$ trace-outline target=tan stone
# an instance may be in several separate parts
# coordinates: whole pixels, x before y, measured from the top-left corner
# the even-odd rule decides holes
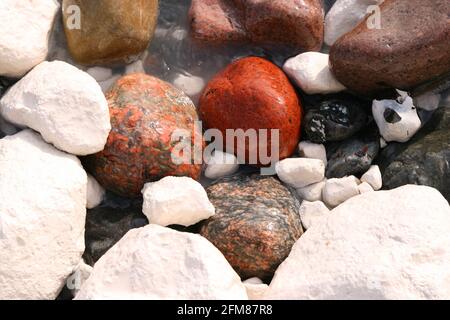
[[[158,0],[142,0],[138,1],[132,0],[63,0],[63,12],[64,26],[69,49],[72,56],[78,63],[87,65],[102,64],[114,64],[130,62],[147,48],[155,30],[158,16]],[[80,9],[80,29],[73,23],[77,13],[73,9],[73,4]]]

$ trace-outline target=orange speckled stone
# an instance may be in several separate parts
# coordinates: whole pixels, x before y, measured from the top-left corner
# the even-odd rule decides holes
[[[293,153],[300,139],[300,133],[302,114],[302,108],[295,90],[281,69],[266,59],[255,57],[248,57],[233,62],[208,83],[200,99],[199,111],[204,127],[219,129],[224,136],[224,146],[227,129],[241,129],[245,131],[249,129],[279,129],[280,138],[279,153],[281,159],[288,157]],[[246,141],[246,159],[239,159],[243,161],[249,160],[249,141]],[[270,155],[271,135],[269,134],[267,149],[267,154]],[[237,155],[237,145],[234,150]]]
[[[194,122],[198,120],[196,109],[191,100],[182,92],[162,80],[143,74],[132,74],[120,78],[106,95],[109,105],[112,129],[105,147],[103,151],[85,158],[84,162],[88,169],[105,188],[122,196],[131,197],[139,196],[145,183],[158,180],[166,176],[188,176],[198,180],[201,173],[201,165],[189,164],[176,165],[172,160],[172,152],[178,141],[172,142],[172,134],[177,128],[191,133],[192,158],[196,150],[201,153],[203,145],[201,129],[194,126]],[[197,150],[193,147],[197,143]]]

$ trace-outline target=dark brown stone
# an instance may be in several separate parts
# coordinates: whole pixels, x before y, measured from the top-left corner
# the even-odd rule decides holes
[[[219,44],[230,42],[252,42],[258,44],[284,45],[306,51],[319,51],[323,42],[323,32],[324,14],[321,0],[193,0],[190,11],[191,26],[194,38],[208,43]]]
[[[339,81],[351,90],[357,93],[370,96],[378,94],[390,88],[408,90],[446,74],[450,71],[450,0],[387,0],[380,6],[381,16],[381,29],[368,29],[367,19],[350,32],[338,40],[332,47],[330,53],[330,61],[333,72]]]
[[[279,264],[285,260],[295,242],[303,233],[298,211],[300,204],[293,190],[289,189],[278,180],[272,177],[262,176],[255,174],[241,174],[231,177],[225,178],[207,188],[208,197],[216,209],[216,214],[203,224],[200,233],[215,245],[224,255],[233,267],[243,279],[258,277],[265,280],[270,280]]]

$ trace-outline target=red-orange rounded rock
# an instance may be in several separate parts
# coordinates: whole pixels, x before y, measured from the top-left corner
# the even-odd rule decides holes
[[[203,141],[200,127],[195,126],[198,116],[195,106],[185,94],[164,81],[145,74],[131,74],[119,79],[106,95],[109,105],[112,129],[105,148],[102,152],[89,156],[84,161],[87,168],[105,188],[122,196],[131,197],[139,196],[145,183],[158,180],[166,176],[188,176],[196,179],[200,178],[202,165],[194,163],[194,154],[202,151]],[[191,144],[192,158],[190,163],[177,164],[173,159],[174,149],[180,147],[173,138],[173,133],[177,130],[182,130],[190,135],[190,141],[184,141],[187,145]]]
[[[199,112],[204,127],[209,128],[219,129],[224,137],[224,146],[226,142],[226,129],[258,130],[263,129],[268,129],[268,145],[261,143],[265,140],[263,136],[259,136],[258,148],[267,148],[267,153],[262,153],[272,156],[271,147],[272,140],[271,129],[279,129],[279,153],[280,159],[288,157],[294,152],[300,139],[300,133],[302,114],[302,108],[295,90],[282,70],[274,64],[265,59],[256,57],[248,57],[233,62],[209,82],[200,99]],[[245,146],[245,160],[248,164],[250,150],[255,150],[247,138]],[[236,140],[234,151],[237,156],[238,144]],[[258,164],[261,164],[261,159],[258,155]]]

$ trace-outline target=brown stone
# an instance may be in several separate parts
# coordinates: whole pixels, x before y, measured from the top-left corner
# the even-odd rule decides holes
[[[208,83],[200,99],[199,113],[205,127],[219,129],[224,138],[223,143],[227,151],[234,152],[243,162],[251,160],[250,153],[256,156],[255,147],[247,140],[245,146],[245,158],[237,140],[233,151],[226,140],[228,129],[257,130],[268,129],[268,145],[262,143],[266,141],[260,135],[257,147],[257,151],[267,152],[265,154],[272,156],[272,140],[271,129],[279,129],[279,141],[274,140],[274,144],[279,142],[279,155],[281,159],[292,155],[300,139],[300,130],[302,114],[301,106],[295,90],[282,70],[268,60],[256,57],[250,57],[234,61]]]
[[[194,38],[212,44],[219,44],[231,42],[241,43],[246,42],[252,42],[258,44],[283,45],[305,51],[319,51],[323,42],[324,14],[321,0],[193,0],[190,11],[191,25]]]
[[[330,53],[330,61],[333,72],[339,81],[351,90],[359,94],[372,96],[392,88],[408,90],[427,82],[440,77],[450,72],[450,0],[385,0],[380,9],[381,29],[369,29],[367,19],[374,19],[370,16],[350,32],[339,39],[332,47]]]
[[[143,0],[139,1],[131,0],[63,0],[63,11],[64,27],[70,53],[77,63],[88,65],[125,63],[131,61],[146,49],[152,37],[156,26],[158,15],[158,0]],[[73,13],[68,8],[74,5],[80,8],[81,17],[80,29],[70,29]]]
[[[188,176],[196,179],[200,177],[202,165],[195,162],[195,154],[200,161],[203,142],[201,128],[194,124],[199,119],[194,104],[184,93],[165,82],[154,77],[143,74],[132,74],[120,78],[106,95],[110,111],[112,129],[103,151],[85,158],[84,163],[87,168],[106,189],[125,197],[136,197],[140,195],[145,182],[157,181],[166,176]],[[174,161],[173,155],[179,156],[179,139],[172,135],[181,130],[185,131],[188,140],[184,140],[184,144],[190,146],[190,153],[182,154],[190,160],[178,164]]]
[[[213,243],[224,255],[243,280],[254,276],[264,280],[270,280],[279,264],[285,260],[294,244],[303,233],[300,219],[298,214],[300,204],[296,196],[296,192],[283,185],[279,180],[267,176],[242,174],[222,179],[207,188],[208,197],[216,209],[216,214],[205,222],[201,228],[200,234]]]

